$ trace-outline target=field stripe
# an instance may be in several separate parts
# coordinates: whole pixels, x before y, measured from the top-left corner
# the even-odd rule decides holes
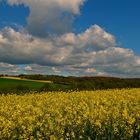
[[[13,77],[7,76],[9,77],[0,77],[0,78],[7,79],[19,80],[24,81],[28,81],[35,82],[48,83],[54,83],[52,81],[38,80],[34,80],[28,79],[17,77]]]

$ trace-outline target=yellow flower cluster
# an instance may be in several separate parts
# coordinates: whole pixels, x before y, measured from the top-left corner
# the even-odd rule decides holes
[[[21,140],[57,140],[79,140],[110,139],[140,139],[140,89],[125,89],[119,90],[114,90],[92,91],[72,92],[68,93],[60,92],[44,93],[20,95],[0,95],[0,140],[12,140],[16,139]]]

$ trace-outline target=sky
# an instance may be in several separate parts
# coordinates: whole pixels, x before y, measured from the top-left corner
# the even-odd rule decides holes
[[[12,75],[23,74],[49,74],[69,76],[69,75],[76,76],[104,76],[127,77],[140,77],[140,27],[139,29],[140,21],[140,0],[70,0],[72,1],[64,0],[0,0],[0,74],[8,74]]]

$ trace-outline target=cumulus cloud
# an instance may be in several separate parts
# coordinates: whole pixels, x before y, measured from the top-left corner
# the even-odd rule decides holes
[[[0,63],[0,67],[3,68],[13,68],[14,66],[15,65],[4,63]]]
[[[30,12],[27,20],[28,22],[27,29],[31,34],[42,37],[54,34],[62,34],[67,32],[71,30],[72,29],[71,24],[73,20],[74,16],[80,14],[80,7],[84,4],[85,0],[8,0],[8,3],[11,5],[18,5],[23,4],[28,7]]]
[[[95,25],[90,28],[83,33],[76,35],[73,33],[67,33],[61,36],[47,39],[41,39],[33,36],[26,33],[18,32],[12,29],[7,27],[0,32],[0,54],[1,52],[0,59],[1,61],[9,63],[20,64],[36,63],[42,65],[67,65],[75,63],[79,63],[78,57],[84,62],[85,60],[86,62],[90,55],[91,57],[95,56],[97,52],[111,47],[115,47],[116,44],[113,36],[106,32],[101,28],[99,26]]]
[[[18,67],[15,65],[10,64],[6,63],[0,63],[0,74],[12,74],[13,75],[18,73]]]
[[[32,71],[32,67],[31,66],[27,66],[23,69],[26,71]]]
[[[12,66],[20,64],[29,64],[23,68],[14,68],[15,72],[19,70],[25,73],[31,73],[54,74],[77,75],[103,75],[131,77],[137,77],[140,73],[140,57],[135,55],[133,51],[129,49],[125,49],[117,46],[115,39],[115,37],[97,25],[89,27],[85,32],[77,34],[77,35],[71,32],[70,33],[66,33],[62,35],[51,38],[39,38],[24,32],[20,32],[16,31],[11,28],[7,27],[0,32],[0,58],[1,64],[8,63],[7,65]]]

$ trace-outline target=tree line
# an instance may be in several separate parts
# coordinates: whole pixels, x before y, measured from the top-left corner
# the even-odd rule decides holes
[[[43,88],[46,90],[81,90],[89,90],[106,89],[124,88],[140,88],[140,78],[125,78],[107,77],[77,77],[69,76],[69,77],[54,75],[43,75],[37,74],[39,75],[19,75],[20,78],[23,78],[37,80],[48,80],[53,82],[53,84],[46,84]]]

